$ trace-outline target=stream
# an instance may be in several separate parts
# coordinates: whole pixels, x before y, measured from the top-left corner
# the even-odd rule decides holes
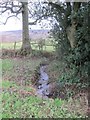
[[[44,98],[48,98],[48,96],[50,93],[49,86],[48,81],[49,83],[49,78],[46,72],[45,71],[45,70],[47,66],[48,65],[43,65],[45,66],[41,66],[40,69],[40,78],[38,82],[39,84],[37,90],[37,94],[36,92],[37,96]]]

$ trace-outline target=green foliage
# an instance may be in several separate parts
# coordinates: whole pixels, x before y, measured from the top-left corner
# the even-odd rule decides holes
[[[54,27],[53,31],[52,29],[51,31],[56,43],[57,43],[56,46],[55,44],[56,50],[58,54],[59,59],[62,60],[64,55],[67,55],[69,51],[70,46],[68,40],[66,36],[66,34],[62,28],[62,26],[60,26],[61,28],[61,30],[57,24],[55,24]]]
[[[65,18],[62,14],[60,18],[59,14],[57,14],[57,23],[55,23],[54,28],[52,31],[53,36],[55,40],[56,41],[57,41],[56,49],[58,54],[59,59],[65,61],[67,64],[67,66],[70,70],[62,74],[62,76],[60,76],[59,80],[67,83],[82,83],[87,84],[88,75],[88,63],[90,60],[90,36],[89,38],[90,28],[88,26],[89,21],[86,18],[90,17],[90,15],[88,14],[90,11],[90,1],[89,3],[83,4],[79,7],[77,12],[73,12],[73,13],[69,15],[67,21],[62,21],[62,16]],[[66,35],[66,22],[69,23],[67,26],[69,26],[71,21],[73,19],[75,19],[76,23],[77,23],[75,36],[76,42],[77,43],[75,47],[76,48],[71,49]],[[66,9],[64,5],[61,6],[65,9]],[[58,9],[57,12],[59,12]],[[84,80],[85,78],[86,80],[86,81]],[[83,85],[84,84],[80,85],[83,86]]]
[[[64,83],[68,84],[79,83],[80,79],[77,75],[78,73],[78,69],[73,63],[70,67],[72,68],[66,68],[67,67],[69,66],[65,65],[64,64],[63,71],[61,76],[60,74],[59,81],[57,82],[63,83],[64,85]],[[64,71],[65,68],[67,69],[65,70]]]
[[[34,118],[32,117],[37,118],[63,118],[67,117],[65,118],[72,117],[70,118],[76,117],[74,118],[79,117],[73,113],[72,114],[67,111],[68,110],[62,107],[62,106],[64,102],[64,101],[58,99],[52,100],[43,100],[40,98],[32,96],[22,98],[24,97],[21,97],[21,99],[17,93],[15,93],[11,94],[7,92],[3,92],[2,103],[3,108],[2,111],[2,118]]]

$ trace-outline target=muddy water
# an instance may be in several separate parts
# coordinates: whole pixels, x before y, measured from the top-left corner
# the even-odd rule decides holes
[[[49,93],[50,95],[49,87],[49,83],[48,85],[49,80],[49,76],[48,75],[45,71],[45,70],[47,66],[45,65],[46,66],[41,66],[40,69],[40,78],[38,82],[39,84],[37,89],[37,93],[36,94],[40,97],[44,98],[48,98]]]

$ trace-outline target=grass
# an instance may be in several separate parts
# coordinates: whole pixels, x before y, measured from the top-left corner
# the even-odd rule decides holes
[[[73,66],[73,69],[68,68],[65,63],[66,62],[62,61],[54,60],[53,62],[52,60],[48,66],[48,70],[49,78],[51,81],[57,81],[58,85],[59,85],[58,90],[60,95],[63,93],[61,92],[64,87],[63,94],[65,90],[65,96],[66,96],[68,101],[67,101],[63,104],[65,105],[64,108],[67,108],[70,112],[70,114],[74,112],[76,114],[80,116],[85,116],[87,114],[88,104],[87,94],[88,92],[83,89],[83,92],[81,87],[78,87],[78,82],[77,82],[79,78],[76,76],[75,76],[74,72],[75,74],[75,70]],[[79,83],[80,85],[80,82]],[[82,86],[82,83],[81,84]]]
[[[3,60],[2,61],[2,70],[4,71],[8,71],[12,69],[13,67],[13,61],[9,59],[5,59]]]
[[[17,91],[21,90],[21,86],[17,85],[14,81],[5,80],[5,82],[3,79],[2,84],[2,88],[6,89],[2,92],[2,118],[31,118],[36,117],[34,118],[50,117],[63,117],[65,110],[62,113],[62,109],[61,109],[57,106],[61,106],[64,101],[57,99],[55,101],[51,100],[42,100],[42,99],[35,96],[26,96],[26,97],[21,94]],[[12,68],[14,64],[14,61],[9,59],[4,59],[2,62],[3,67],[3,71],[9,71],[7,70],[11,71],[10,70],[12,71]],[[36,60],[35,59],[33,63],[33,60],[31,65],[31,62],[30,61],[26,62],[25,61],[26,65],[31,66],[31,68],[32,72],[35,68],[37,66],[34,64]],[[33,91],[33,89],[28,87],[27,88],[23,87],[22,89],[26,91],[26,92]],[[7,90],[11,88],[18,90],[14,92],[12,90],[10,91],[11,90]],[[16,63],[18,64],[16,65],[20,65],[23,63],[20,61]],[[33,68],[32,70],[32,67],[33,66],[36,66],[34,67]],[[58,113],[56,112],[55,114],[55,111],[58,111]]]
[[[34,118],[32,117],[37,118],[65,118],[72,117],[70,118],[76,117],[76,115],[71,113],[68,112],[70,111],[66,111],[68,110],[62,107],[62,106],[65,102],[66,101],[56,98],[58,99],[52,100],[53,99],[44,100],[38,97],[34,96],[26,96],[28,97],[23,96],[16,92],[8,91],[3,91],[2,94],[2,108],[3,106],[2,113],[2,118]],[[20,87],[16,85],[14,85],[16,84],[9,81],[7,82],[7,86],[4,80],[3,83],[2,87],[10,87],[8,86],[16,87]]]
[[[51,99],[49,99],[45,100],[36,96],[34,95],[36,94],[30,95],[26,94],[29,92],[33,92],[34,88],[32,87],[30,87],[31,83],[30,82],[30,77],[29,80],[29,86],[24,86],[23,84],[22,86],[18,85],[16,81],[13,81],[13,79],[9,80],[8,77],[6,81],[3,75],[2,86],[3,89],[2,94],[2,118],[69,118],[67,117],[74,118],[79,118],[81,117],[77,112],[68,110],[68,107],[62,107],[68,104],[69,103],[65,100],[63,100],[56,98],[55,100]],[[23,59],[16,60],[10,59],[5,59],[3,60],[2,61],[3,69],[2,69],[4,72],[7,71],[11,72],[11,74],[16,75],[16,79],[21,72],[24,76],[28,77],[28,74],[31,74],[35,70],[36,66],[40,63],[40,59],[29,60]],[[13,74],[13,69],[16,65],[18,67],[23,66],[24,64],[24,68],[27,67],[31,69],[28,70],[33,71],[31,72],[26,74],[27,71],[24,69],[25,73],[25,76],[20,69],[18,73],[15,72],[17,72],[16,70]],[[70,103],[72,103],[73,104],[71,100]],[[24,91],[23,93],[21,92]]]
[[[2,83],[0,80],[0,84],[3,89],[2,94],[0,94],[0,97],[2,97],[2,114],[0,112],[0,117],[2,116],[2,118],[78,118],[85,117],[85,114],[83,114],[83,110],[81,107],[81,111],[79,111],[80,105],[79,100],[75,101],[74,101],[71,99],[67,101],[56,98],[57,99],[49,99],[45,100],[36,96],[35,93],[35,89],[32,85],[31,81],[34,71],[39,64],[43,61],[43,58],[14,58],[16,59],[10,58],[6,58],[8,59],[4,59],[0,60],[0,66],[2,66]],[[62,63],[60,64],[57,60],[52,62],[48,65],[48,72],[50,71],[51,76],[48,77],[53,77],[53,79],[58,80],[59,76],[63,73],[62,67],[63,67]],[[13,47],[14,43],[2,43],[2,48],[13,49]],[[52,46],[47,46],[46,50],[49,51],[53,51],[53,50]],[[21,47],[21,43],[17,43],[17,45],[16,49],[18,49]],[[24,82],[29,83],[25,85],[23,83],[21,84],[21,82]],[[33,49],[37,49],[34,45],[33,48]],[[58,71],[60,71],[59,74],[58,76]],[[56,76],[54,79],[54,75]],[[32,94],[27,94],[30,93]],[[19,82],[20,84],[18,84]],[[78,107],[75,107],[76,106]]]
[[[6,88],[15,87],[17,88],[18,86],[14,83],[16,82],[10,81],[2,81],[2,88]]]
[[[12,42],[9,43],[9,42],[5,43],[1,43],[0,48],[1,49],[14,49],[14,43]],[[18,42],[16,45],[16,49],[20,49],[21,47],[22,42]]]
[[[12,49],[13,51],[14,48],[14,44],[16,43],[10,42],[12,43],[6,42],[8,43],[1,43],[0,48],[1,49]],[[49,51],[48,52],[54,51],[54,49],[52,45],[47,46],[49,45],[47,43],[46,48],[45,50],[45,45],[44,47],[43,45],[43,50]],[[35,50],[39,50],[38,44],[34,44],[31,42],[32,49]],[[22,44],[22,42],[17,42],[16,44],[16,48],[14,49],[20,49]],[[50,43],[49,42],[49,44],[50,44]]]

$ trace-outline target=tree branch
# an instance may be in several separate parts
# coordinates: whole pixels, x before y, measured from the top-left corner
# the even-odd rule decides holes
[[[22,6],[20,5],[15,5],[12,1],[11,3],[7,2],[3,3],[1,3],[0,6],[1,11],[0,12],[3,13],[9,10],[10,10],[11,13],[14,13],[19,14],[21,12],[22,8]],[[3,9],[4,9],[4,10],[3,11]],[[14,10],[15,9],[17,10]]]
[[[6,22],[1,22],[0,20],[0,23],[5,25],[7,22],[9,18],[14,17],[18,18],[19,19],[17,16],[18,15],[12,15],[8,17],[7,18],[5,21]]]
[[[11,1],[7,2],[0,3],[0,15],[1,15],[6,12],[8,11],[14,15],[12,15],[8,16],[5,21],[6,22],[1,22],[0,20],[0,24],[1,23],[5,25],[7,22],[9,18],[14,17],[18,18],[19,19],[17,16],[17,15],[21,13],[22,9],[22,4],[19,3],[19,2],[16,4],[13,3],[15,2],[9,2]]]

